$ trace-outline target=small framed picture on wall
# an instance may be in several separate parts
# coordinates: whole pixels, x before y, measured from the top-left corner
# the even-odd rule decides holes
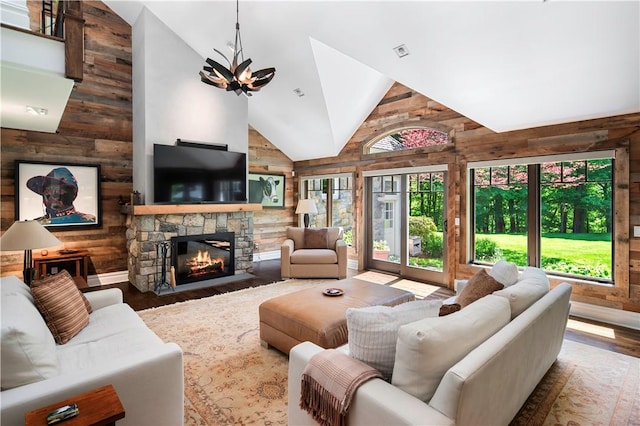
[[[15,164],[15,214],[16,220],[36,220],[51,230],[56,229],[77,229],[98,227],[102,226],[102,219],[100,185],[100,164],[76,164],[17,160]]]
[[[249,203],[260,203],[263,207],[284,208],[285,175],[248,173],[249,192],[248,197]]]

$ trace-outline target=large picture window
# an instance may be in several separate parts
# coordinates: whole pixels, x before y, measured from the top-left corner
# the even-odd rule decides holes
[[[614,161],[611,153],[594,153],[583,159],[574,156],[555,156],[542,159],[522,159],[517,162],[511,161],[507,164],[470,164],[471,212],[473,230],[471,244],[474,263],[491,264],[502,258],[521,266],[538,266],[550,273],[610,283],[614,276],[613,205]]]

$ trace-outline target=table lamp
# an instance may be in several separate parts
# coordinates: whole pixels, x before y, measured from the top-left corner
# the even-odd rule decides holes
[[[298,214],[304,214],[303,220],[305,228],[309,228],[309,214],[317,214],[317,208],[314,199],[302,199],[298,201],[297,207],[295,213]]]
[[[33,268],[32,249],[41,249],[64,244],[36,220],[28,220],[26,221],[16,221],[11,226],[0,238],[0,251],[13,251],[24,250],[24,259],[23,280],[29,286],[35,277],[35,269]]]

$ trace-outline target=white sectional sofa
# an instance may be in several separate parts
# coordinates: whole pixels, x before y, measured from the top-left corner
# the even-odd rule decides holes
[[[369,380],[357,390],[347,415],[347,424],[354,425],[508,425],[535,387],[556,359],[562,344],[570,307],[571,286],[565,282],[548,291],[549,282],[543,272],[535,268],[527,268],[519,282],[501,291],[481,298],[455,313],[441,317],[423,319],[400,327],[391,383],[380,379]],[[310,358],[323,349],[308,341],[294,347],[290,353],[288,389],[288,420],[290,425],[311,425],[316,423],[299,405],[302,372]],[[506,322],[495,333],[489,329],[485,338],[451,364],[435,382],[418,369],[430,370],[443,363],[442,357],[459,350],[476,337],[479,330],[491,328],[494,321]],[[421,321],[429,326],[417,335],[433,340],[420,364],[416,346],[428,344],[423,340],[412,347],[401,349],[400,340],[420,331]],[[425,392],[420,388],[429,380],[435,383],[434,392]],[[531,295],[540,292],[539,284],[548,289],[538,296]],[[413,394],[428,395],[423,401]],[[349,354],[348,344],[340,349]],[[412,389],[413,395],[400,388]]]
[[[125,409],[125,417],[117,425],[183,425],[184,400],[183,361],[181,349],[174,343],[165,343],[145,325],[141,318],[124,302],[120,289],[109,289],[85,293],[93,311],[89,316],[89,324],[64,345],[56,344],[44,320],[35,305],[29,288],[14,275],[0,279],[2,327],[2,374],[3,388],[0,395],[1,425],[23,425],[25,412],[54,403],[108,384],[113,385]],[[13,386],[21,381],[27,384]]]

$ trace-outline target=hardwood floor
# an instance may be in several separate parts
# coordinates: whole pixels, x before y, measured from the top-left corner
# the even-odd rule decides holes
[[[123,292],[125,302],[137,311],[193,299],[197,299],[247,288],[270,284],[281,280],[280,271],[280,260],[265,260],[254,263],[253,277],[249,279],[202,289],[168,293],[159,296],[152,292],[141,292],[130,283],[123,283],[91,288],[89,291],[112,287],[120,288]],[[631,329],[622,327],[588,320],[571,316],[565,334],[567,339],[599,348],[640,358],[640,330]],[[431,295],[430,298],[446,298],[453,294],[449,289],[441,289]],[[348,269],[348,276],[354,276],[360,272]]]
[[[153,292],[142,292],[129,282],[91,288],[89,291],[115,287],[120,288],[123,292],[124,301],[137,311],[189,300],[203,298],[247,288],[270,284],[281,280],[280,271],[280,262],[278,258],[277,260],[267,260],[254,263],[253,278],[216,286],[193,290],[170,292],[158,295]]]
[[[638,358],[640,358],[640,330],[632,329],[571,316],[565,334],[565,338],[574,341],[607,350],[624,354]]]

